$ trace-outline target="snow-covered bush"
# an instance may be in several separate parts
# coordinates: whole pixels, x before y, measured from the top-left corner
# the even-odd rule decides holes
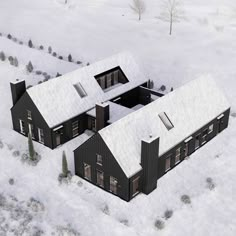
[[[13,145],[9,144],[7,144],[8,149],[11,150],[13,149]]]
[[[111,215],[110,214],[109,206],[106,204],[105,204],[102,209],[102,212],[107,215]]]
[[[158,220],[155,221],[155,224],[154,224],[157,229],[160,230],[164,229],[165,225],[164,221],[158,219]]]
[[[78,186],[81,187],[83,186],[82,180],[81,182],[80,179],[77,183]]]
[[[129,226],[129,221],[126,219],[120,219],[119,221],[120,223],[125,225],[128,226]]]
[[[209,190],[213,190],[215,187],[215,185],[212,178],[208,177],[209,178],[206,178],[207,187]]]
[[[0,54],[0,59],[1,61],[5,61],[6,57],[3,51],[1,51]]]
[[[14,185],[15,182],[13,178],[10,178],[8,182],[9,182],[10,185]]]
[[[34,68],[31,61],[30,60],[26,67],[26,69],[30,74],[32,72]]]
[[[182,195],[181,197],[181,201],[186,204],[191,204],[191,200],[189,196],[187,195]]]
[[[12,38],[13,42],[17,42],[18,41],[17,38],[14,37]]]
[[[38,70],[34,72],[37,74],[35,75],[41,75],[42,73],[42,71]]]
[[[19,63],[18,64],[18,60],[15,56],[13,60],[13,65],[16,67],[18,67]]]
[[[164,218],[167,220],[172,217],[173,213],[173,211],[171,210],[166,210],[164,214]]]
[[[231,116],[234,118],[236,118],[236,112],[232,112],[234,113],[231,113]]]
[[[56,234],[53,235],[62,236],[80,236],[80,233],[76,231],[76,230],[72,228],[70,224],[69,223],[66,227],[64,226],[59,226],[58,225],[57,230]]]
[[[1,193],[0,194],[0,207],[1,207],[5,206],[6,202],[6,200],[5,196]]]
[[[48,52],[51,54],[52,53],[52,49],[50,45],[48,48]]]
[[[32,199],[31,197],[27,203],[27,207],[29,208],[34,212],[40,212],[45,210],[44,204],[40,202],[40,201],[33,198]]]
[[[65,183],[69,183],[72,177],[72,175],[70,171],[68,170],[68,166],[66,156],[65,151],[63,151],[62,156],[62,173],[60,173],[58,177],[58,180],[61,184],[62,182]]]
[[[13,60],[15,59],[11,56],[8,57],[8,61],[9,61],[12,66],[13,64]]]
[[[0,148],[1,150],[4,146],[3,142],[0,140]]]
[[[13,151],[12,155],[13,157],[17,157],[20,156],[20,151],[16,150],[14,151]]]

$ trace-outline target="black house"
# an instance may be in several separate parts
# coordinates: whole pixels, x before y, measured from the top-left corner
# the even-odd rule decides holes
[[[11,84],[11,88],[13,103],[11,110],[13,126],[14,130],[26,136],[31,132],[33,139],[53,149],[81,134],[87,129],[98,131],[110,123],[104,120],[103,109],[99,109],[101,105],[95,109],[96,103],[108,101],[113,102],[113,108],[121,104],[128,109],[121,109],[125,116],[129,111],[129,108],[134,107],[137,103],[145,105],[151,101],[151,94],[147,90],[147,81],[133,58],[129,53],[122,53],[98,62],[36,86],[26,89],[25,81],[17,81]]]
[[[156,188],[158,179],[180,163],[188,156],[221,132],[228,126],[230,107],[226,99],[216,85],[213,79],[209,77],[202,77],[198,79],[188,83],[176,90],[129,114],[109,125],[99,130],[96,134],[86,141],[74,151],[75,167],[75,173],[83,178],[100,187],[128,201],[141,192],[148,194]],[[105,121],[108,123],[112,116],[114,121],[113,103],[103,103],[99,108],[103,112]],[[120,115],[119,111],[116,115]]]

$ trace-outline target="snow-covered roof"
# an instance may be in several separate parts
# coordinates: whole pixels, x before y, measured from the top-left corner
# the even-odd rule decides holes
[[[127,52],[124,52],[82,68],[31,88],[27,90],[29,95],[47,123],[49,127],[54,127],[69,119],[85,112],[94,107],[97,102],[105,101],[109,100],[146,82],[145,76],[143,75],[131,54]],[[97,82],[94,76],[119,66],[126,76],[129,81],[108,91],[104,92]]]
[[[108,121],[109,123],[113,123],[118,120],[134,111],[134,110],[123,106],[109,101],[103,104],[109,104],[109,116],[110,116]],[[92,109],[85,114],[89,115],[93,117],[96,117],[96,108],[94,108]]]
[[[99,131],[101,136],[111,151],[123,170],[125,174],[129,177],[138,172],[141,168],[140,164],[141,160],[141,140],[143,139],[148,140],[151,133],[153,137],[160,137],[159,156],[163,155],[168,150],[187,138],[193,133],[226,110],[230,107],[228,102],[215,83],[213,79],[209,76],[203,76],[198,79],[192,81],[162,97],[142,108],[130,114],[116,122]],[[169,131],[161,119],[160,120],[159,114],[163,114],[164,111],[173,126]]]

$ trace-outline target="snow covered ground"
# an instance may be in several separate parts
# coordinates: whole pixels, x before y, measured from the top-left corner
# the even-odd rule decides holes
[[[179,236],[188,235],[204,236],[208,235],[236,235],[236,188],[235,184],[236,178],[236,113],[236,93],[236,72],[235,68],[236,56],[236,4],[234,0],[195,0],[183,1],[184,19],[174,25],[172,37],[168,35],[168,23],[160,20],[160,0],[146,0],[147,9],[141,22],[137,21],[137,16],[131,11],[129,6],[130,0],[68,0],[68,4],[64,5],[62,0],[9,0],[0,2],[0,33],[11,34],[26,42],[30,39],[37,45],[51,46],[59,55],[67,55],[71,53],[74,58],[82,61],[84,65],[127,49],[134,54],[148,78],[154,79],[156,88],[166,84],[167,89],[175,88],[203,74],[211,74],[225,93],[232,106],[229,128],[194,154],[171,172],[158,181],[158,188],[148,196],[140,194],[129,203],[123,201],[91,185],[77,177],[73,177],[71,185],[59,185],[57,178],[61,170],[61,154],[65,149],[70,170],[74,173],[73,155],[72,150],[89,137],[85,134],[53,151],[35,142],[35,148],[42,157],[37,166],[29,166],[21,162],[17,152],[24,153],[27,148],[27,139],[12,130],[10,108],[12,104],[9,83],[19,78],[26,79],[27,85],[35,84],[43,78],[25,72],[24,66],[30,59],[36,68],[52,74],[69,72],[81,66],[54,58],[49,54],[14,43],[4,37],[0,37],[0,51],[4,51],[7,55],[17,56],[21,65],[17,69],[6,62],[0,62],[0,230],[0,235],[91,235],[101,236],[120,235],[138,236],[171,235]],[[188,195],[192,203],[186,204],[181,201],[181,195]],[[166,210],[173,210],[173,215],[167,221],[164,217]],[[160,230],[154,225],[157,220],[164,222],[164,228]],[[14,178],[14,184],[9,184],[9,178]]]

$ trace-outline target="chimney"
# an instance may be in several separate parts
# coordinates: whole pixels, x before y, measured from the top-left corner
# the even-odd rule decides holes
[[[142,179],[143,187],[143,193],[148,194],[154,190],[155,188],[156,190],[158,175],[158,168],[159,148],[159,137],[157,138],[153,138],[152,135],[149,135],[149,139],[147,140],[141,140],[141,165],[143,169],[143,181]]]
[[[12,82],[10,83],[12,96],[13,105],[13,107],[24,93],[25,93],[26,89],[25,80],[21,80],[21,81]]]
[[[96,104],[96,130],[98,131],[105,127],[110,116],[109,113],[109,104],[107,103],[98,103],[100,104]]]

